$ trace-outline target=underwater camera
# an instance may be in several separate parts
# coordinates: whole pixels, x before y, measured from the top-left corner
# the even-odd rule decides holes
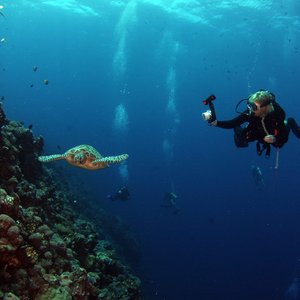
[[[209,121],[212,117],[212,115],[211,110],[208,110],[202,113],[202,117],[204,121]]]
[[[204,105],[209,105],[209,110],[208,110],[203,113],[202,112],[202,117],[204,121],[213,122],[215,119],[216,121],[216,115],[214,106],[212,100],[213,102],[216,98],[217,97],[213,94],[209,96],[204,100],[202,101]]]

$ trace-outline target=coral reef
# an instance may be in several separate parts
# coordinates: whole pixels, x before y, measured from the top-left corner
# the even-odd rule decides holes
[[[0,299],[35,299],[39,300],[50,299],[99,299],[103,300],[128,299],[143,299],[140,287],[140,281],[120,259],[113,244],[105,239],[102,229],[77,214],[70,203],[75,200],[69,198],[71,194],[62,189],[61,185],[55,181],[52,171],[44,168],[38,160],[43,148],[43,137],[33,137],[31,130],[24,128],[21,123],[7,120],[1,104],[0,107],[0,215]]]

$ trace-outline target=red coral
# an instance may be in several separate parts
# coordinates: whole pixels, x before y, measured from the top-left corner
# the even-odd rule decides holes
[[[23,241],[23,239],[21,235],[20,236],[20,231],[18,227],[14,225],[10,227],[7,232],[7,235],[9,239],[11,244],[14,246],[19,246]]]
[[[6,236],[7,231],[9,228],[10,227],[16,224],[14,220],[9,216],[5,214],[1,214],[0,217],[0,235],[2,236]]]
[[[0,218],[0,253],[4,254],[2,253],[8,252],[15,251],[18,247],[23,241],[19,228],[16,226],[16,222],[9,216],[1,213]]]

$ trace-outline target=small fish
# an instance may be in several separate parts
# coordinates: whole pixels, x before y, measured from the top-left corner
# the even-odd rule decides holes
[[[28,126],[29,127],[27,128],[31,130],[33,127],[33,125],[31,124]]]
[[[38,69],[38,67],[37,66],[33,66],[33,70],[35,73]]]
[[[44,82],[43,83],[46,85],[48,85],[49,81],[46,79],[42,81]]]
[[[34,87],[34,85],[32,84],[30,84],[30,88]]]
[[[61,150],[61,146],[59,145],[57,145],[57,149]]]
[[[5,96],[1,96],[0,99],[0,101],[4,101],[5,100]]]
[[[0,39],[0,43],[5,43],[6,41],[6,37],[5,39],[4,37]],[[1,15],[1,11],[0,13]]]
[[[1,16],[5,18],[5,16],[0,10],[0,14]],[[3,5],[0,5],[0,9],[1,10],[5,7]]]

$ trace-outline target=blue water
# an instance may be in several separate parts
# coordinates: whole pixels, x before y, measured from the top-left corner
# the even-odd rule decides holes
[[[33,125],[33,134],[45,136],[45,154],[57,153],[79,144],[91,144],[104,155],[129,153],[130,158],[122,170],[118,165],[95,173],[73,168],[87,191],[112,214],[121,216],[137,235],[142,246],[142,258],[135,271],[142,280],[145,299],[262,300],[284,299],[285,292],[294,281],[296,260],[300,257],[299,142],[293,135],[280,152],[279,169],[275,170],[275,150],[269,160],[256,156],[254,144],[246,149],[235,149],[232,131],[209,127],[200,117],[205,108],[200,101],[213,92],[217,97],[215,103],[219,120],[235,117],[234,108],[237,102],[260,88],[271,90],[289,115],[300,121],[299,87],[300,65],[300,5],[298,0],[272,1],[178,1],[141,0],[137,1],[16,0],[2,2],[4,18],[0,15],[0,38],[5,38],[0,45],[0,96],[5,96],[4,107],[9,118]],[[106,195],[115,192],[122,184],[128,184],[133,198],[125,203],[107,201]],[[174,215],[171,211],[160,206],[166,190],[176,192],[181,213]],[[256,189],[251,174],[252,164],[260,166],[266,185],[262,191]]]

